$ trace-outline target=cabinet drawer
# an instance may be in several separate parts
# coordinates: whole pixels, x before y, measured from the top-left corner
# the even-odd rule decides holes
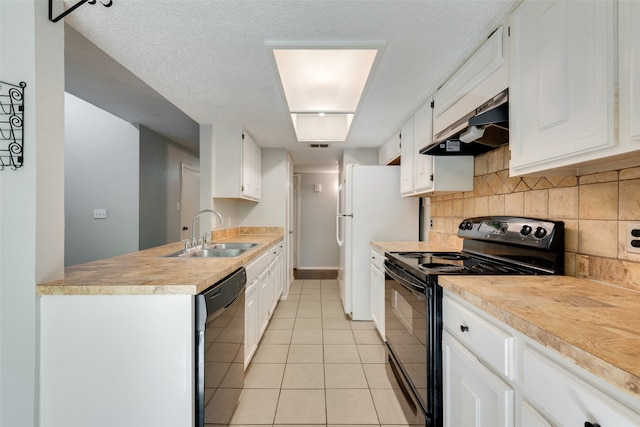
[[[271,261],[271,251],[267,251],[267,252],[261,255],[260,257],[253,261],[245,267],[247,275],[247,283],[249,283],[261,273],[266,269]]]
[[[384,261],[385,259],[384,254],[381,253],[376,250],[371,250],[371,263],[378,269],[383,272],[384,272]]]
[[[495,326],[484,319],[468,310],[458,303],[446,297],[443,300],[443,327],[470,349],[475,355],[508,379],[513,379],[514,363],[514,337],[507,332]]]
[[[525,397],[533,404],[539,407],[545,416],[550,418],[551,424],[566,426],[583,426],[587,422],[605,427],[611,426],[620,427],[630,427],[640,425],[640,416],[605,394],[595,387],[578,378],[546,357],[530,348],[526,348],[523,357],[523,380]]]
[[[278,243],[269,249],[270,253],[271,253],[272,259],[274,259],[283,252],[283,243]]]

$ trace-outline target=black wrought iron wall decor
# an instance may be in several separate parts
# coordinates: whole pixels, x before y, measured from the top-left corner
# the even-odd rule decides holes
[[[24,119],[24,89],[27,83],[21,82],[17,85],[0,81],[0,170],[4,170],[6,166],[14,170],[22,167],[23,163]]]
[[[49,20],[55,23],[59,21],[85,3],[93,5],[97,3],[97,0],[81,0],[77,2],[63,12],[58,15],[59,16],[53,17],[53,4],[54,0],[49,0]],[[113,4],[113,0],[107,0],[105,1],[101,0],[100,3],[105,7],[111,7]]]

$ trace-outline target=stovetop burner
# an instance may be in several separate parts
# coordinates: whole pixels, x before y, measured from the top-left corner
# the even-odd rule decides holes
[[[425,252],[400,252],[396,254],[398,255],[398,256],[406,258],[410,258],[417,259],[422,258],[425,256]]]
[[[420,265],[421,268],[438,272],[450,272],[448,273],[457,272],[464,272],[470,270],[463,265],[459,265],[439,263],[424,263]]]

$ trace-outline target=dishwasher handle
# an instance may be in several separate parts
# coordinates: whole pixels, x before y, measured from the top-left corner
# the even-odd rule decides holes
[[[204,330],[207,322],[216,318],[225,311],[225,309],[231,305],[245,289],[247,280],[245,267],[240,268],[213,285],[203,292],[195,296],[195,326],[196,332]]]

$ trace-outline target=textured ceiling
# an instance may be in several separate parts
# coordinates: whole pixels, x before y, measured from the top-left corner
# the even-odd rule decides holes
[[[139,94],[134,98],[162,103],[168,101],[188,116],[172,122],[164,116],[171,108],[148,114],[146,126],[170,137],[172,131],[156,127],[172,123],[181,140],[193,130],[193,124],[188,118],[200,124],[227,122],[243,126],[262,147],[287,147],[297,166],[335,164],[343,148],[376,147],[382,145],[453,70],[497,25],[517,0],[448,0],[444,1],[380,0],[284,0],[114,0],[112,7],[106,8],[97,3],[83,5],[64,20],[92,43],[67,43],[67,68],[76,48],[74,64],[78,64],[94,45],[103,51],[81,67],[90,67],[95,84],[82,72],[67,73],[67,88],[75,88],[76,95],[88,100],[102,98],[102,108],[115,113],[122,101],[116,95],[105,101],[114,85],[131,85],[126,92]],[[297,142],[272,62],[268,44],[360,44],[369,42],[386,43],[383,54],[363,99],[346,143],[332,143],[328,149],[311,149],[308,144]],[[144,103],[139,107],[125,100],[131,118],[152,106]],[[109,74],[120,66],[121,78],[100,77],[101,73]],[[84,75],[85,82],[75,81]],[[130,79],[124,82],[126,73]]]

